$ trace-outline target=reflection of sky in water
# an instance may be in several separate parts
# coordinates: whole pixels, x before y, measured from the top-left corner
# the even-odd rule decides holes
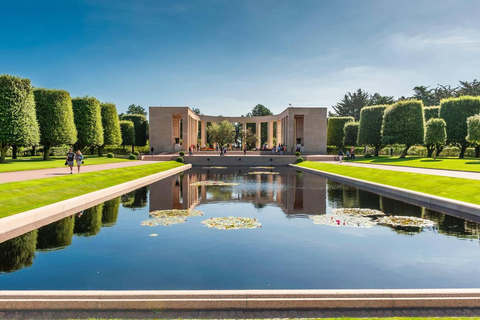
[[[232,169],[190,170],[186,173],[157,182],[146,188],[141,188],[96,207],[84,211],[81,217],[70,217],[43,228],[0,244],[0,270],[13,272],[0,274],[0,288],[5,289],[275,289],[354,288],[437,288],[476,287],[480,286],[478,224],[329,181],[321,177],[277,167],[278,176],[253,176],[245,174],[254,169],[243,167]],[[314,224],[309,216],[331,214],[331,208],[356,207],[380,210],[390,214],[414,216],[435,221],[438,227],[427,229],[375,225],[370,229],[338,227]],[[168,209],[200,209],[205,215],[189,217],[184,223],[167,226],[141,226],[141,222],[149,219],[149,211]],[[206,219],[225,216],[257,218],[263,228],[231,231],[206,228],[201,222]],[[195,181],[215,180],[240,183],[237,187],[205,187],[191,186]]]

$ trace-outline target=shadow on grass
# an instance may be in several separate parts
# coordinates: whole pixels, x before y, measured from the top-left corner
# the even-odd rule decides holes
[[[420,162],[434,162],[434,163],[438,162],[442,162],[443,160],[438,159],[436,160],[432,159],[428,159],[426,160],[420,160]]]
[[[465,162],[465,164],[478,165],[480,165],[480,159],[479,161],[473,162]]]

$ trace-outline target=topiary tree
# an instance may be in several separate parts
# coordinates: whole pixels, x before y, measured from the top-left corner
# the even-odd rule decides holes
[[[13,145],[21,145],[28,146],[37,145],[39,141],[39,130],[36,117],[34,96],[30,80],[9,75],[0,75],[0,162],[4,163],[8,148]]]
[[[135,141],[135,136],[134,125],[132,121],[129,121],[123,120],[119,122],[121,133],[122,141],[121,145],[123,145],[125,151],[125,146],[128,145],[132,146],[132,152],[134,147]]]
[[[347,146],[348,145],[352,145],[352,146],[356,145],[358,134],[359,123],[357,122],[347,122],[344,126],[344,138],[343,145]]]
[[[409,148],[413,145],[418,144],[424,144],[425,124],[423,109],[423,103],[419,100],[407,100],[398,102],[385,110],[382,126],[382,142],[386,144],[404,144],[405,146],[400,158],[405,158]]]
[[[77,141],[75,144],[75,149],[82,149],[89,146],[92,147],[97,147],[103,145],[104,140],[101,114],[99,101],[93,97],[79,97],[73,99],[72,103],[74,115],[74,120],[78,135]]]
[[[351,117],[329,117],[327,125],[327,145],[336,147],[341,148],[343,145],[344,133],[344,129],[343,131],[344,125],[348,122],[353,122],[355,118]]]
[[[451,98],[442,100],[440,104],[440,118],[445,120],[447,127],[447,143],[456,146],[460,148],[460,153],[459,158],[464,158],[464,155],[469,143],[466,139],[467,133],[467,118],[480,113],[480,97],[465,96],[457,98]]]
[[[105,145],[120,145],[122,142],[122,137],[120,129],[119,121],[115,104],[111,103],[100,103],[104,140],[103,145],[98,147],[98,155],[101,156],[103,155],[103,149]]]
[[[428,147],[428,145],[433,146],[433,149],[438,149],[444,145],[447,138],[446,129],[446,122],[442,119],[436,118],[432,118],[426,122],[425,129],[426,127],[425,134],[425,143]],[[429,151],[429,158],[433,153],[435,161],[438,154]]]
[[[50,151],[53,146],[65,144],[70,145],[74,144],[77,140],[77,131],[75,126],[71,99],[70,95],[67,91],[61,90],[39,88],[34,90],[34,95],[36,106],[36,114],[40,131],[40,144],[44,147],[43,156],[43,160],[49,160],[50,155]]]
[[[431,107],[424,107],[424,111],[425,121],[427,121],[433,118],[439,118],[439,113],[440,107],[438,106],[435,106]]]
[[[75,217],[74,233],[79,236],[84,236],[86,237],[93,236],[99,233],[102,225],[102,212],[104,204],[103,203],[96,206],[90,208],[83,211],[82,215]]]
[[[367,107],[362,108],[360,114],[360,121],[358,130],[358,134],[357,145],[370,145],[374,146],[374,155],[378,156],[379,152],[384,146],[382,142],[382,132],[381,134],[383,119],[384,112],[390,105],[380,105]]]
[[[135,138],[134,143],[132,146],[132,154],[134,151],[134,146],[145,146],[147,142],[148,130],[148,122],[145,116],[144,115],[136,114],[128,114],[122,116],[122,120],[127,120],[133,122],[134,126]]]
[[[476,145],[480,144],[480,115],[476,115],[467,118],[467,130],[468,136],[467,134],[466,140],[471,143],[478,144]]]
[[[0,243],[0,272],[12,272],[32,265],[35,257],[35,252],[37,241],[37,230],[34,230],[12,239]]]
[[[121,197],[116,197],[118,198],[115,198],[105,202],[103,207],[102,216],[102,226],[105,227],[111,227],[115,225],[118,217],[120,202]]]

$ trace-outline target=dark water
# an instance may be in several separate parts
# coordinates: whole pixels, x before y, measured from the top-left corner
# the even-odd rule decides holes
[[[394,200],[330,181],[321,177],[284,168],[275,168],[280,175],[259,176],[245,175],[248,171],[260,170],[241,167],[229,169],[191,170],[174,177],[163,180],[87,210],[79,217],[73,216],[0,244],[0,289],[291,289],[354,288],[455,288],[480,287],[480,267],[479,224]],[[423,217],[439,223],[437,228],[396,228],[378,225],[368,228],[338,227],[314,224],[309,215],[322,215],[337,207],[357,207],[378,209],[390,214]],[[193,208],[204,212],[203,216],[190,217],[185,223],[168,226],[141,226],[141,222],[148,219],[150,210]],[[262,223],[262,228],[243,230],[220,230],[207,228],[200,222],[208,218],[224,216],[255,217]],[[221,187],[191,186],[192,181],[217,180],[241,183],[237,186]]]

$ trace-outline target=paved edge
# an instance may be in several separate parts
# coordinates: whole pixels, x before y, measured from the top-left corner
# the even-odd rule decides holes
[[[134,180],[69,199],[31,210],[6,217],[0,219],[0,243],[59,220],[66,217],[131,191],[159,180],[190,169],[192,165],[188,164],[182,166],[164,171]]]
[[[480,289],[362,289],[358,290],[209,290],[187,291],[182,290],[162,291],[0,291],[0,310],[261,310],[349,309],[377,309],[381,308],[392,309],[415,308],[473,308],[480,307]]]
[[[479,221],[480,215],[480,205],[478,205],[419,192],[391,186],[368,181],[341,175],[316,169],[307,168],[291,164],[289,165],[298,170],[328,177],[336,181],[363,188],[363,189],[417,205],[423,206],[436,211],[441,211],[445,213],[450,214],[464,218]]]

